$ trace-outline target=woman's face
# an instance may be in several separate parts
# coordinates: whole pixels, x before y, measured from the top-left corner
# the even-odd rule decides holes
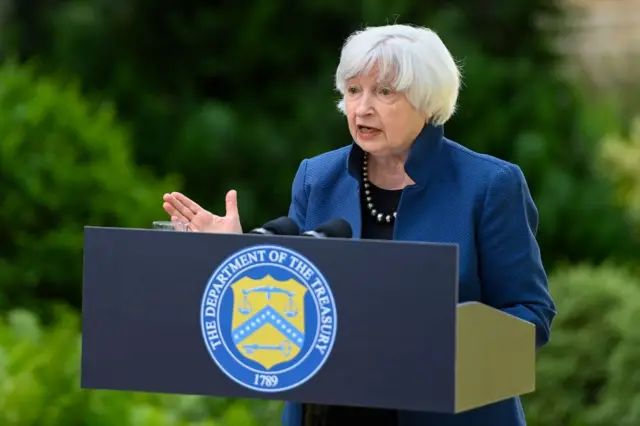
[[[415,109],[403,93],[396,92],[389,84],[377,83],[377,74],[374,68],[369,74],[358,76],[347,81],[345,95],[345,106],[349,129],[354,140],[364,151],[376,156],[398,155],[406,152],[425,125],[426,118]]]

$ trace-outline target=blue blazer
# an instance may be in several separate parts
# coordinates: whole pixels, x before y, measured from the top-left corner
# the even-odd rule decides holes
[[[399,203],[394,231],[394,240],[403,240],[454,243],[459,244],[459,301],[479,301],[530,322],[536,326],[536,342],[539,349],[549,341],[551,323],[557,311],[548,290],[548,282],[535,236],[538,224],[538,214],[522,172],[518,166],[491,156],[476,153],[444,137],[442,127],[426,125],[413,145],[404,169],[416,184],[404,189]],[[361,238],[361,212],[359,196],[361,150],[355,143],[302,161],[293,181],[289,215],[304,230],[311,230],[331,218],[343,218],[351,224],[354,238]],[[526,424],[520,398],[513,398],[456,415],[422,412],[400,411],[400,426],[520,426]],[[296,403],[286,403],[282,418],[284,426],[302,426],[302,406]]]

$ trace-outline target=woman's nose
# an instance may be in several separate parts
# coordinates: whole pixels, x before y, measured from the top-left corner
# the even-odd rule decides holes
[[[373,109],[372,106],[371,98],[367,93],[363,93],[361,97],[358,99],[357,104],[355,110],[356,115],[361,116],[365,116],[371,114]]]

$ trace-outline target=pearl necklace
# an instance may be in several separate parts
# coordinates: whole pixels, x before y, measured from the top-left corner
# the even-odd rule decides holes
[[[365,189],[365,194],[368,208],[372,216],[376,218],[379,223],[385,222],[390,223],[396,219],[396,210],[391,214],[384,214],[380,212],[376,209],[372,199],[370,188],[370,182],[368,179],[368,153],[365,152],[363,161],[362,172],[363,185]]]

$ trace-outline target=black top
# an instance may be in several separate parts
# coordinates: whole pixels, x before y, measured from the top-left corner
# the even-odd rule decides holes
[[[365,189],[361,188],[360,201],[362,213],[362,226],[361,239],[378,239],[393,240],[393,235],[394,223],[378,222],[375,216],[371,214],[371,211],[368,206],[369,202],[366,198]],[[372,204],[377,211],[385,215],[390,214],[396,211],[399,203],[402,190],[387,190],[379,188],[369,183],[369,189]]]
[[[315,404],[304,404],[303,409],[303,426],[347,426],[361,424],[369,426],[398,426],[397,410],[376,409],[360,407],[330,406]],[[372,215],[368,205],[370,201],[366,200],[365,188],[361,187],[360,197],[362,214],[362,226],[361,239],[393,239],[394,223],[378,222],[376,217]],[[392,214],[398,206],[402,190],[385,190],[369,184],[370,197],[375,209],[384,214]]]

